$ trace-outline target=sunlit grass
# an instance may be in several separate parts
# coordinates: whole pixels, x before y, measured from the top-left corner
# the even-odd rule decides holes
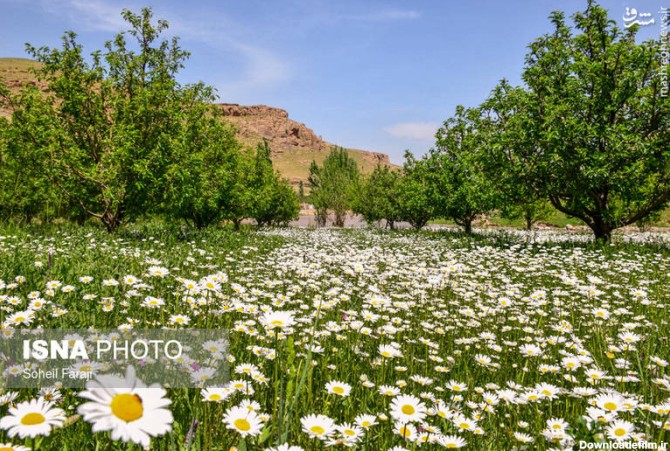
[[[467,449],[513,449],[528,437],[532,449],[556,449],[583,440],[607,440],[607,428],[624,419],[635,426],[628,438],[667,441],[668,364],[670,348],[667,342],[670,252],[662,236],[639,236],[646,244],[620,243],[603,248],[562,235],[535,236],[548,242],[527,244],[525,235],[490,233],[469,237],[450,232],[296,230],[292,229],[241,233],[216,228],[197,232],[153,226],[140,226],[113,237],[97,229],[8,228],[0,232],[0,317],[7,326],[12,314],[26,309],[35,292],[49,304],[36,312],[30,327],[59,328],[115,328],[128,323],[137,329],[175,326],[168,319],[177,314],[190,317],[188,327],[227,329],[230,337],[231,378],[254,390],[236,390],[220,402],[207,402],[198,389],[168,389],[174,421],[171,433],[152,440],[152,449],[264,449],[286,443],[310,450],[347,443],[360,450],[439,449],[462,440]],[[73,390],[64,390],[57,402],[69,418],[64,427],[53,430],[49,436],[21,440],[0,430],[0,441],[46,449],[141,449],[110,439],[109,433],[93,433],[90,425],[74,414],[82,401]],[[240,405],[249,406],[263,426],[248,437],[222,419]],[[603,396],[618,395],[625,406],[609,413],[605,423],[588,419]],[[327,439],[312,438],[305,425],[314,421],[328,433],[329,424],[311,415],[326,415],[338,426]],[[279,323],[264,322],[266,313],[287,312],[296,323],[287,329]],[[413,420],[400,419],[400,403],[410,401],[419,414]],[[202,280],[216,280],[219,285],[206,294],[214,301],[202,306],[196,300],[205,295]],[[148,295],[166,300],[164,308],[156,310],[140,306]],[[201,292],[185,295],[185,279],[198,282]],[[35,398],[39,394],[22,389],[14,403]],[[170,272],[162,278],[148,273],[152,265]],[[370,415],[375,425],[361,426],[362,415]],[[128,274],[141,281],[130,286],[123,280]],[[551,418],[567,423],[553,430]],[[0,414],[6,417],[9,405],[3,405]]]

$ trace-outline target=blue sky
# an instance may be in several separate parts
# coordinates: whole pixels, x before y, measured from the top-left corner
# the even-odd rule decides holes
[[[569,15],[585,8],[586,0],[479,0],[471,1],[439,0],[392,1],[370,0],[212,0],[208,1],[64,0],[0,0],[0,56],[25,57],[24,44],[59,46],[63,31],[74,30],[87,50],[98,49],[117,32],[126,29],[119,13],[124,7],[137,11],[144,6],[152,6],[156,17],[170,21],[169,34],[179,36],[183,47],[193,53],[180,79],[185,82],[201,80],[218,88],[221,102],[269,105],[287,109],[291,118],[304,123],[328,141],[346,147],[385,152],[398,164],[406,148],[420,155],[433,145],[435,131],[458,105],[474,106],[482,102],[502,77],[519,84],[528,43],[552,29],[547,17],[552,10],[561,9]],[[660,6],[670,7],[670,0],[601,0],[611,17],[622,26],[627,7],[652,14],[657,23],[641,28],[641,38],[658,37],[660,30]]]

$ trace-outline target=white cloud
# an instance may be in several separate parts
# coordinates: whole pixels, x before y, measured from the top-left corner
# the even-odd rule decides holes
[[[438,123],[432,122],[406,122],[402,123],[398,123],[388,127],[384,128],[384,131],[394,137],[399,138],[423,141],[433,141],[435,138],[435,134],[440,126]]]

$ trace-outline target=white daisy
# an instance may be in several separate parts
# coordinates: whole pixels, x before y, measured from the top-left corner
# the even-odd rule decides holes
[[[65,419],[65,414],[63,410],[58,408],[54,408],[52,403],[40,398],[20,403],[9,409],[9,414],[0,420],[0,428],[8,431],[8,436],[13,437],[17,435],[22,438],[29,437],[33,438],[39,435],[49,435],[53,427],[59,427]]]
[[[151,437],[159,436],[171,431],[171,425],[173,421],[172,413],[166,408],[171,404],[171,400],[165,397],[167,391],[155,384],[149,387],[141,381],[136,379],[134,367],[129,366],[124,379],[113,375],[98,376],[95,380],[87,382],[85,390],[78,395],[92,401],[79,406],[78,413],[82,415],[85,421],[91,422],[93,432],[110,431],[112,440],[130,441],[141,444],[145,448],[150,446]]]

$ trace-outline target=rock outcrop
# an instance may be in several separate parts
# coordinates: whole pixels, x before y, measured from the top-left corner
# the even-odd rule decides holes
[[[246,143],[254,145],[263,139],[267,139],[270,145],[273,156],[296,149],[309,149],[316,152],[326,151],[332,146],[325,142],[310,129],[303,124],[289,119],[288,112],[282,109],[262,105],[248,106],[243,106],[236,104],[220,104],[219,106],[226,119],[237,126],[239,138]]]

